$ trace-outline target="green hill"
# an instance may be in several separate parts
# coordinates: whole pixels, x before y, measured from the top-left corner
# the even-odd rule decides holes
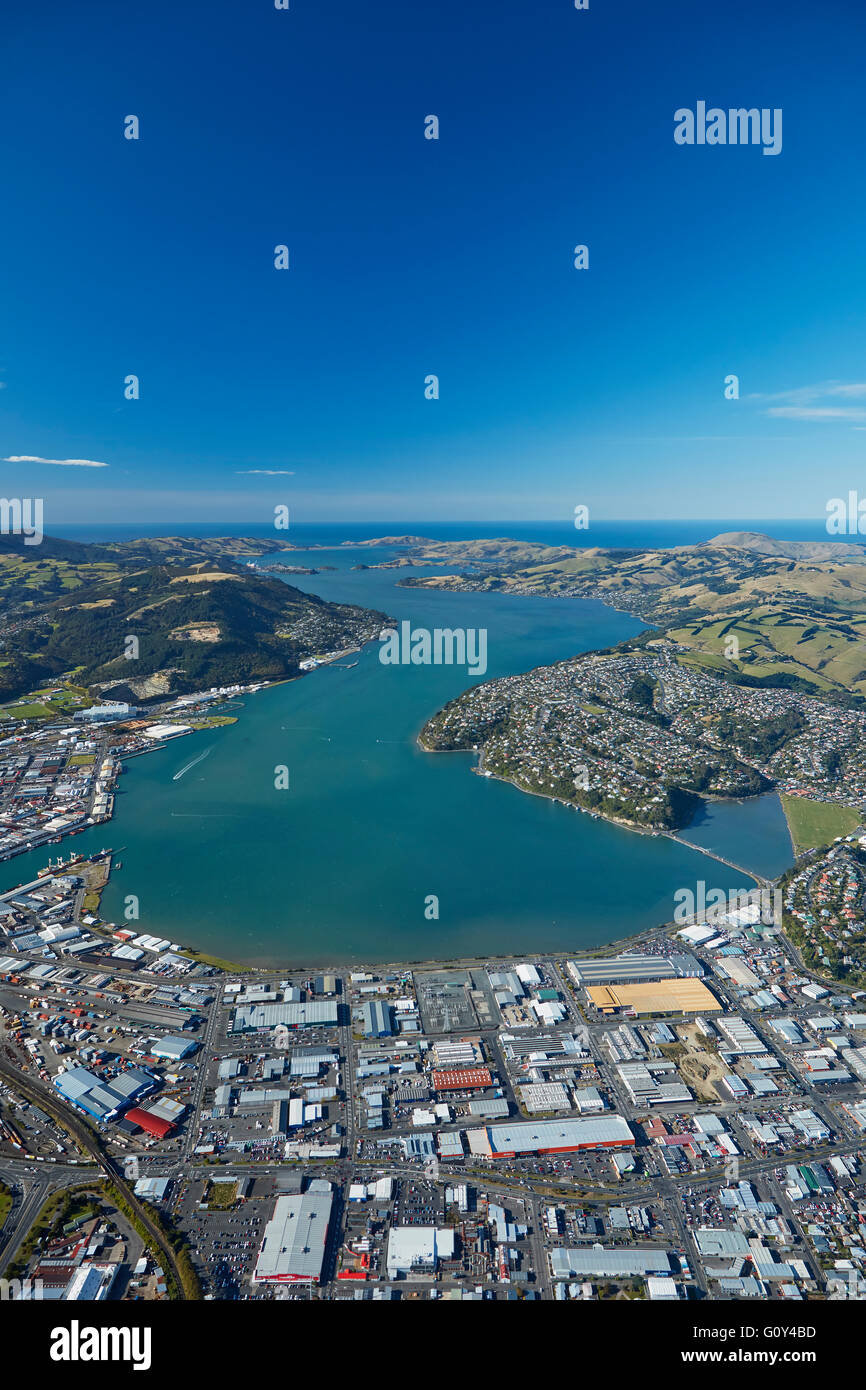
[[[464,573],[405,579],[404,586],[595,598],[632,613],[665,632],[688,653],[684,659],[747,681],[806,689],[817,695],[866,699],[866,546],[856,542],[779,542],[756,532],[727,533],[702,544],[661,550],[568,550],[508,541],[438,543],[409,553],[413,563],[464,564]]]
[[[124,685],[135,695],[143,679],[163,671],[165,690],[184,692],[211,685],[277,679],[295,675],[303,658],[360,644],[377,634],[386,616],[349,605],[332,604],[228,560],[201,560],[185,565],[160,564],[134,568],[110,562],[89,565],[89,547],[84,547],[85,555],[59,556],[47,563],[72,564],[79,582],[71,591],[52,598],[44,589],[25,619],[7,626],[0,655],[0,698],[7,700],[72,670],[78,683],[94,687]],[[37,574],[41,561],[16,556],[23,582],[30,571]],[[129,660],[124,653],[135,647],[127,639],[136,638],[138,656]]]

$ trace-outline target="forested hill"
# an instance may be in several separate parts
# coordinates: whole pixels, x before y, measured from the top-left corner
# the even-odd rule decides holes
[[[162,690],[184,692],[211,685],[281,678],[297,674],[299,662],[306,657],[357,645],[375,636],[386,621],[385,615],[355,607],[329,603],[231,560],[208,558],[185,564],[128,564],[108,557],[104,547],[53,548],[48,539],[30,552],[6,549],[1,559],[14,567],[14,594],[0,588],[4,611],[0,656],[0,700],[23,694],[47,680],[74,672],[78,683],[101,689],[122,683],[137,699],[148,693],[144,679],[163,672]],[[23,601],[18,597],[23,589],[31,595]]]

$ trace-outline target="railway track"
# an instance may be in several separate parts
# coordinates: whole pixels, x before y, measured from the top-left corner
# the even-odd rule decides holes
[[[172,1276],[179,1297],[201,1298],[200,1291],[190,1292],[188,1275],[185,1280],[178,1264],[176,1254],[167,1235],[146,1204],[137,1198],[113,1159],[105,1152],[98,1134],[75,1113],[60,1104],[50,1088],[28,1076],[4,1057],[0,1055],[0,1078],[25,1099],[42,1110],[58,1123],[93,1160],[103,1175],[115,1188],[138,1220],[154,1248],[158,1250]]]

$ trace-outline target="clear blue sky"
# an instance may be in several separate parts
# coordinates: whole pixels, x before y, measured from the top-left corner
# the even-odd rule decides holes
[[[569,0],[294,0],[286,13],[267,0],[148,0],[148,4],[8,0],[1,23],[4,50],[0,360],[0,456],[102,461],[108,468],[0,462],[0,494],[45,497],[45,521],[266,520],[275,502],[288,502],[297,521],[566,518],[583,501],[596,517],[823,517],[826,498],[866,484],[866,322],[863,311],[866,234],[866,17],[861,0],[593,1],[584,13]],[[707,105],[783,108],[783,152],[773,158],[752,147],[677,147],[673,139],[675,109]],[[572,268],[574,244],[589,244],[590,270]],[[123,400],[126,374],[140,376],[141,400]],[[291,270],[272,268],[277,243],[290,246]],[[726,374],[739,374],[741,400],[723,399]],[[122,138],[127,114],[141,118],[140,141]],[[439,115],[439,142],[423,139],[425,115]],[[423,399],[427,374],[440,376],[440,400]]]

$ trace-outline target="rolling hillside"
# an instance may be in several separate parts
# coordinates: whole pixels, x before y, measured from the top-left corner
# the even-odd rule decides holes
[[[101,690],[120,685],[137,699],[148,693],[143,681],[157,673],[164,673],[160,692],[193,690],[210,685],[283,678],[297,674],[299,662],[307,656],[356,645],[376,635],[385,621],[384,615],[346,605],[331,604],[228,560],[200,559],[191,564],[134,566],[98,561],[91,565],[78,555],[48,558],[47,564],[73,565],[78,585],[54,598],[42,583],[42,602],[33,601],[27,616],[5,624],[0,659],[0,699],[10,699],[64,673],[74,672],[77,683]],[[41,562],[15,557],[23,578],[40,572]],[[127,659],[126,650],[138,650],[134,659]]]
[[[422,548],[414,561],[469,565],[461,574],[410,578],[403,583],[412,586],[599,598],[664,630],[689,653],[684,659],[759,683],[798,685],[826,695],[846,693],[856,699],[866,699],[866,546],[841,542],[780,542],[755,532],[726,533],[700,545],[662,550],[617,551],[592,548],[576,552],[521,545],[517,559],[514,542],[451,543]],[[495,561],[495,546],[501,546],[501,560]]]

